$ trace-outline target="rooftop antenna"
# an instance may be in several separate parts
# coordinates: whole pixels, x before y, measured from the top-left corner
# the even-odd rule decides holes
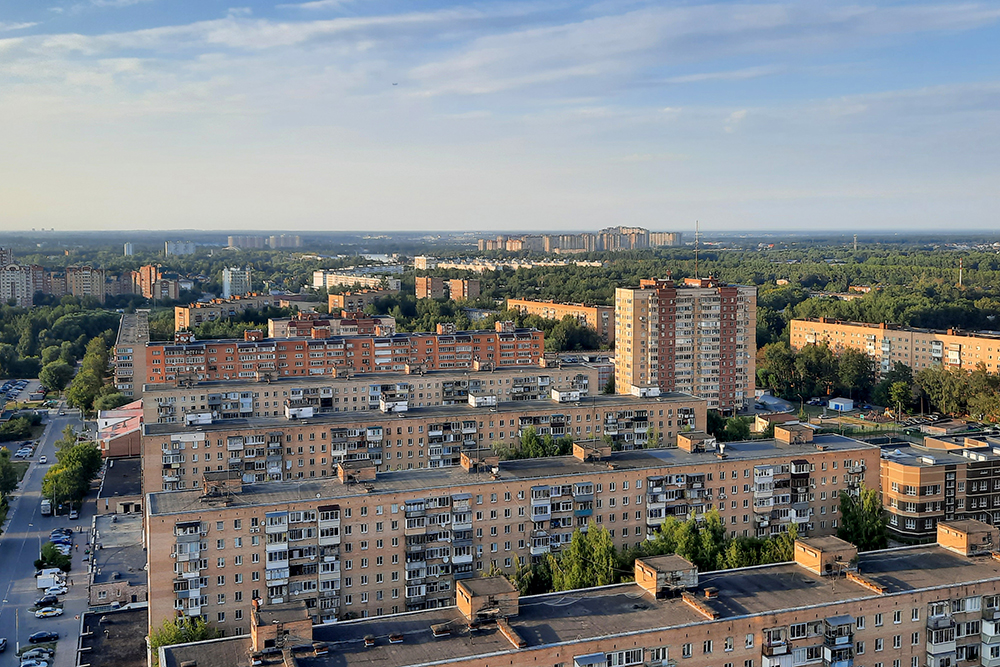
[[[700,223],[696,219],[696,223],[695,262],[695,278],[698,279],[700,278],[699,269],[699,253],[700,231]]]

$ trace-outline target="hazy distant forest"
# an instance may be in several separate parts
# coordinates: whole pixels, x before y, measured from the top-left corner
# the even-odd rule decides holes
[[[858,397],[888,400],[888,387],[879,389],[873,370],[850,358],[845,362],[819,349],[796,355],[787,350],[787,323],[791,318],[823,316],[869,322],[884,322],[932,328],[1000,329],[1000,254],[989,245],[950,246],[897,242],[862,243],[857,250],[842,241],[792,241],[726,240],[726,247],[704,246],[698,252],[697,273],[730,282],[755,285],[759,288],[757,317],[758,383],[786,396],[820,395],[842,390]],[[515,319],[519,324],[545,329],[549,351],[597,349],[597,336],[569,320],[558,322],[504,311],[504,298],[517,297],[603,304],[612,304],[615,286],[634,284],[641,278],[673,276],[676,280],[696,274],[695,249],[688,247],[580,255],[569,258],[605,261],[604,267],[546,267],[472,274],[456,270],[404,273],[402,294],[380,300],[369,311],[394,316],[400,331],[432,330],[438,322],[456,322],[461,328],[489,328],[497,319]],[[165,270],[195,280],[195,289],[182,294],[182,303],[221,291],[221,270],[228,265],[251,265],[256,287],[310,293],[324,310],[327,291],[310,289],[312,270],[372,263],[356,255],[360,247],[352,243],[326,249],[328,257],[309,256],[314,251],[205,249],[192,256],[161,257],[154,245],[132,257],[122,257],[120,250],[95,243],[77,245],[67,252],[18,252],[17,261],[55,267],[87,262],[105,267],[110,275],[154,261]],[[33,376],[39,371],[43,349],[69,342],[80,357],[84,338],[102,333],[114,326],[115,310],[152,306],[133,296],[111,299],[102,309],[97,303],[70,297],[40,297],[35,308],[22,309],[0,304],[0,376]],[[481,279],[482,296],[473,302],[414,299],[414,276],[424,274]],[[949,397],[942,387],[970,381],[960,377],[915,378],[903,376],[892,380],[906,383],[914,406],[920,401],[948,412],[972,411],[968,398]],[[439,245],[385,240],[379,245],[368,243],[365,251],[462,257],[478,256],[474,249],[442,241]],[[195,332],[202,338],[240,336],[244,329],[265,325],[267,317],[292,315],[292,310],[248,313],[237,319],[207,326]],[[165,338],[173,333],[173,302],[153,304],[152,329],[154,337]],[[822,292],[844,292],[851,286],[871,286],[873,291],[851,302],[823,296]],[[487,319],[472,320],[462,308],[478,308],[494,311]],[[992,390],[993,376],[978,382],[984,394]],[[975,409],[986,418],[1000,410],[976,405]],[[965,267],[959,287],[959,259]]]

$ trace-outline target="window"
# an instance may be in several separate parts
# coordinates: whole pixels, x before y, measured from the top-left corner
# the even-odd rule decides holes
[[[876,613],[874,619],[874,625],[877,627],[881,627],[883,624],[882,614],[880,613]]]
[[[863,641],[858,641],[860,642],[856,642],[855,649],[856,654],[859,655],[864,654],[865,650],[865,645]]]
[[[896,610],[893,614],[893,624],[897,624],[901,623],[902,614],[901,610]]]
[[[754,647],[754,634],[751,633],[746,635],[745,640],[745,648],[749,649]]]
[[[911,621],[919,621],[920,617],[919,608],[915,608],[911,609]]]
[[[703,643],[703,654],[711,654],[713,651],[713,640],[705,640]]]
[[[794,640],[806,637],[806,623],[792,624],[789,629],[790,631],[790,638]]]
[[[875,641],[875,652],[879,652],[883,650],[883,639],[878,637]]]
[[[920,642],[920,633],[918,632],[913,632],[911,635],[911,645],[918,645]]]
[[[637,665],[643,663],[643,650],[640,648],[614,652],[606,654],[606,659],[608,667],[618,667],[630,665]]]
[[[734,644],[733,637],[726,637],[724,644],[724,650],[728,652],[734,650]]]
[[[682,645],[682,658],[690,658],[692,655],[692,643],[686,643]]]
[[[896,649],[900,649],[902,644],[901,639],[901,635],[894,635],[893,638],[893,648]]]
[[[865,627],[865,617],[863,616],[859,616],[856,620],[856,626],[857,630],[863,630]]]

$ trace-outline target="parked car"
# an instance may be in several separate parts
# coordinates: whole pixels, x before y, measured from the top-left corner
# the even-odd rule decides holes
[[[59,635],[57,632],[42,631],[29,635],[29,643],[40,643],[53,642],[59,640]]]
[[[49,667],[49,662],[40,658],[31,658],[26,660],[22,660],[19,667]]]
[[[55,617],[60,616],[64,613],[63,609],[55,607],[46,607],[36,611],[34,615],[36,618],[40,618]]]
[[[48,587],[45,591],[45,596],[52,595],[64,595],[68,593],[68,589],[66,586],[57,585]]]
[[[55,654],[51,649],[44,647],[38,647],[36,648],[30,649],[22,653],[20,657],[23,660],[36,658],[49,659]]]
[[[7,639],[5,638],[0,638],[0,652],[6,651],[5,650],[7,646]]]
[[[78,520],[79,518],[79,514],[78,510],[74,509],[71,509],[69,515],[69,519],[72,520]]]
[[[59,601],[58,597],[54,594],[47,594],[35,601],[34,606],[38,608],[42,608],[51,606],[57,604]]]

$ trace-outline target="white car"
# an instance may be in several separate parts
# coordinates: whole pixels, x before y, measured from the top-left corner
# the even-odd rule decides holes
[[[47,462],[47,456],[44,455],[40,457],[38,461],[39,464],[46,464]]]
[[[45,595],[63,595],[68,593],[68,588],[65,586],[56,585],[47,588],[44,592]]]

